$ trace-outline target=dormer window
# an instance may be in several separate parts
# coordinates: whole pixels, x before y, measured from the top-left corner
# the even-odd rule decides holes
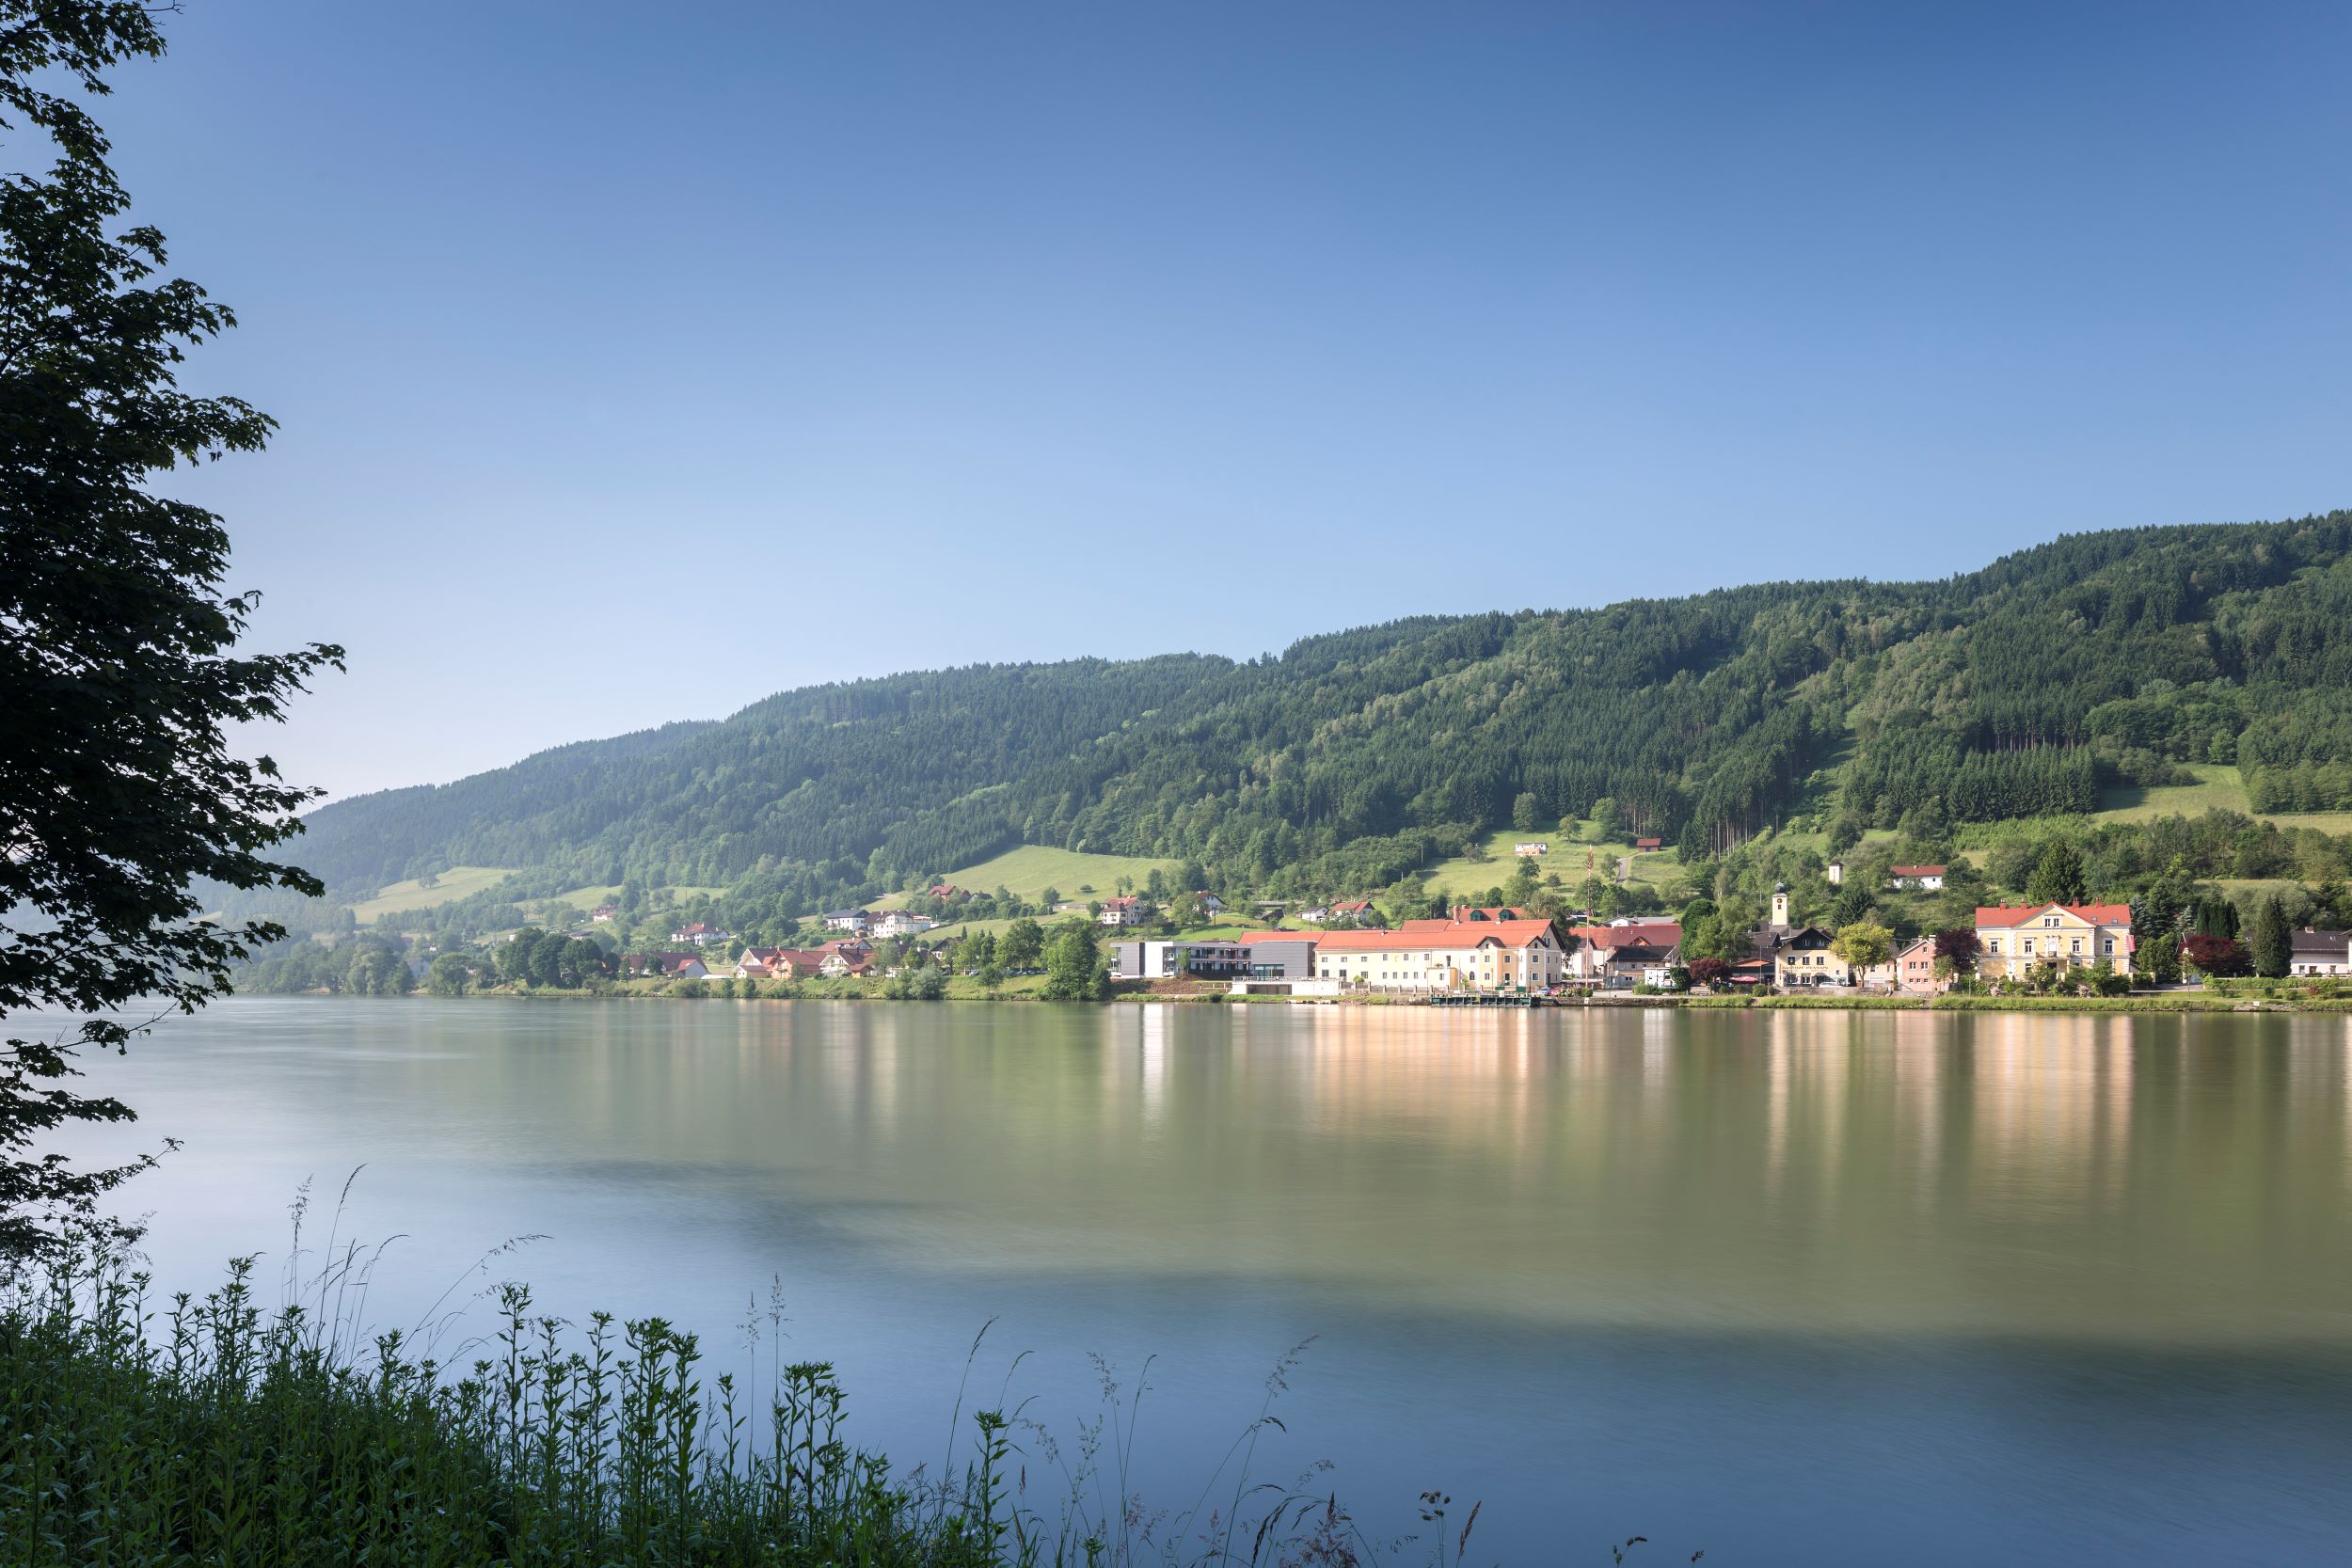
[[[2042,920],[2043,928],[2057,928],[2060,924],[2060,917],[2054,915],[2045,915]]]

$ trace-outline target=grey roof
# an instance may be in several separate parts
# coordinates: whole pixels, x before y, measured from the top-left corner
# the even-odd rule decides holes
[[[2341,930],[2305,930],[2294,931],[2291,936],[2291,951],[2297,953],[2331,954],[2340,955],[2346,953],[2348,942],[2352,942],[2352,933]]]

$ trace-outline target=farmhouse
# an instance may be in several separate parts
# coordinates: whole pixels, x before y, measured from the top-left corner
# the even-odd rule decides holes
[[[1889,887],[1899,890],[1939,891],[1944,887],[1947,866],[1941,864],[1922,864],[1918,865],[1899,865],[1891,868]]]

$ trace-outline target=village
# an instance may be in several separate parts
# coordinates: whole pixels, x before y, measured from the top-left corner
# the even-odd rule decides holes
[[[1682,993],[1931,996],[1959,990],[2122,992],[2131,989],[2137,945],[2129,904],[2054,901],[1976,906],[1973,925],[1897,940],[1882,926],[1837,927],[1796,920],[1786,885],[1772,894],[1769,916],[1738,938],[1735,955],[1686,953],[1683,922],[1662,915],[1541,914],[1517,905],[1453,905],[1441,914],[1389,922],[1370,899],[1255,907],[1263,927],[1109,941],[1108,978],[1119,990],[1308,1000],[1355,998],[1440,1001],[1636,997]],[[827,939],[803,948],[747,945],[707,922],[675,928],[670,950],[622,955],[624,977],[749,982],[888,978],[911,966],[955,961],[949,949],[926,950],[918,940],[942,923],[906,909],[846,909],[823,915]],[[1056,906],[1056,913],[1118,933],[1225,916],[1224,901],[1208,892],[1179,895],[1168,909],[1139,894]],[[2304,928],[2289,933],[2288,976],[2352,977],[2352,932]],[[1946,884],[1944,864],[1894,865],[1889,891],[1939,892]],[[1033,974],[1034,954],[1013,953],[1006,974]],[[959,889],[930,888],[932,902],[951,905]]]

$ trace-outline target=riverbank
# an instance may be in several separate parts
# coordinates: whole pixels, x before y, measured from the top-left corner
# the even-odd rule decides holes
[[[1487,1008],[1652,1008],[1707,1010],[1785,1010],[2129,1014],[2352,1012],[2352,983],[2283,981],[2222,981],[2206,990],[2138,992],[2116,996],[1817,994],[1645,994],[1610,992],[1553,997],[1475,999]],[[624,1000],[701,1002],[756,1001],[1045,1003],[1043,975],[1011,976],[990,988],[970,975],[949,977],[938,995],[914,997],[885,979],[839,978],[801,981],[639,980],[593,988],[497,987],[468,990],[466,997],[512,1001]],[[1467,1004],[1468,999],[1393,994],[1353,994],[1327,998],[1232,993],[1221,984],[1207,982],[1117,982],[1101,1003],[1149,1003],[1200,1006],[1405,1007]]]

